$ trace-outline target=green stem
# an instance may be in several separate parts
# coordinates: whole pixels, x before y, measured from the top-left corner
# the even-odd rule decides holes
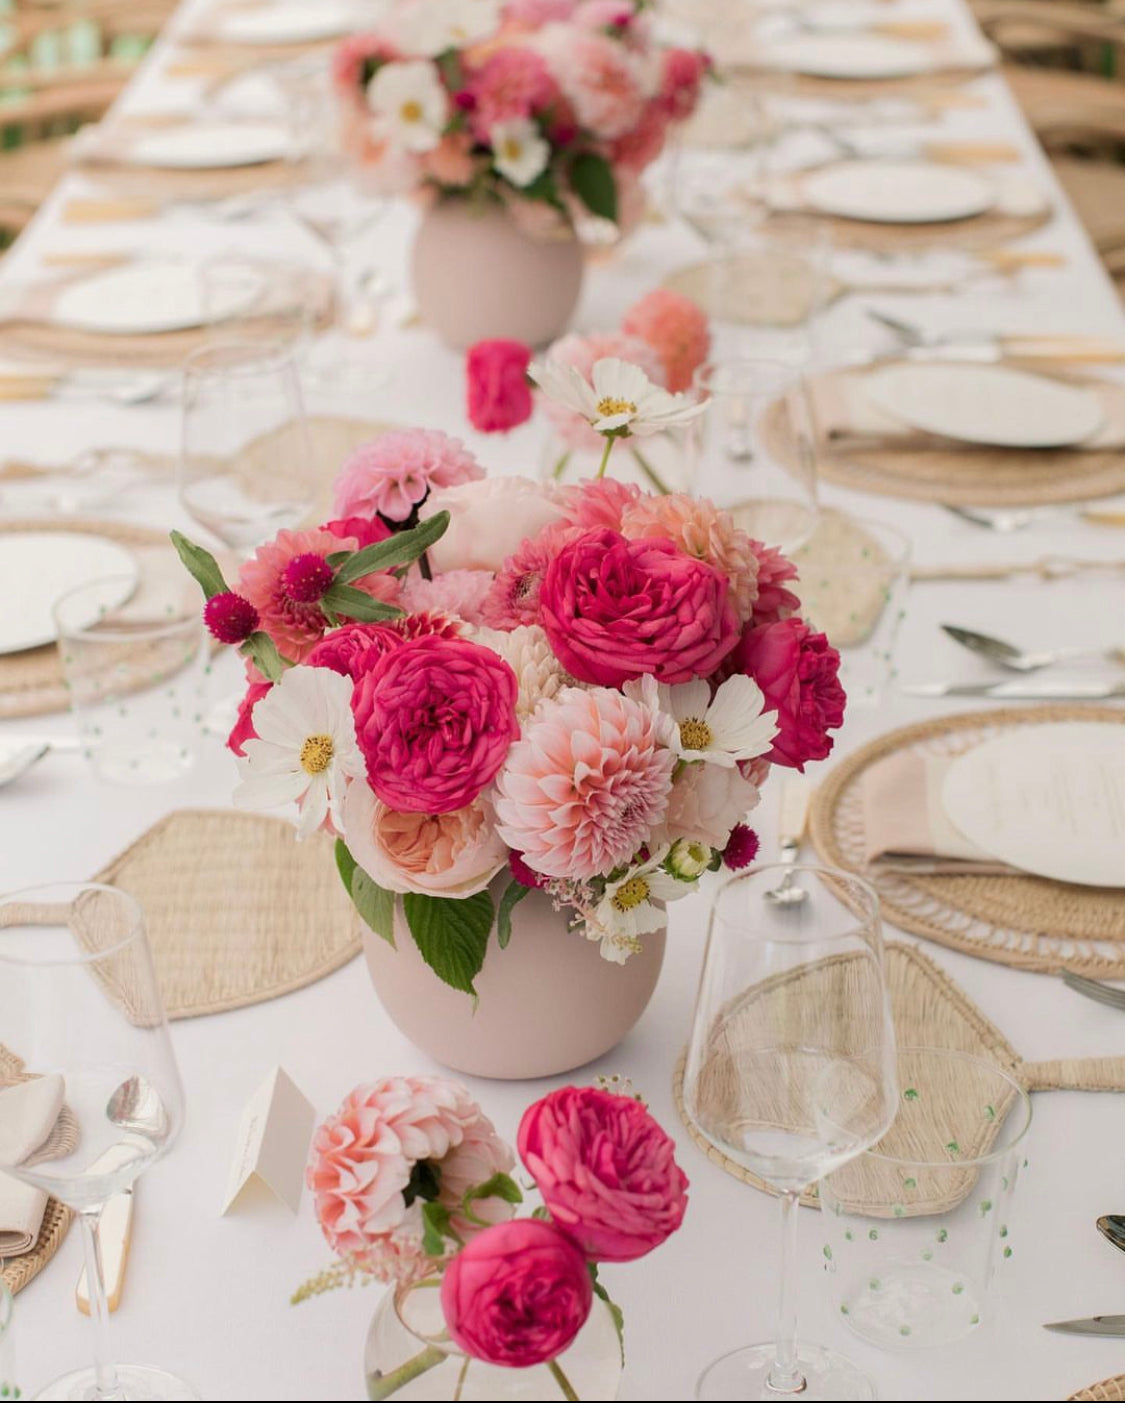
[[[580,1403],[579,1397],[574,1390],[567,1377],[555,1359],[548,1362],[549,1369],[559,1386],[564,1398],[571,1403]]]
[[[397,1368],[385,1374],[374,1372],[368,1375],[366,1381],[368,1398],[372,1400],[383,1400],[391,1397],[409,1383],[447,1360],[448,1354],[432,1344]]]
[[[471,1358],[466,1355],[459,1372],[453,1396],[454,1403],[460,1403],[463,1397],[463,1391]]]
[[[631,453],[641,470],[656,490],[663,495],[670,495],[671,491],[652,465],[636,446],[631,446]]]
[[[606,435],[606,440],[605,447],[599,468],[595,478],[602,479],[605,475],[610,455],[616,440],[614,437]]]
[[[560,456],[553,469],[553,478],[557,481],[561,479],[569,463],[573,451],[568,449]]]

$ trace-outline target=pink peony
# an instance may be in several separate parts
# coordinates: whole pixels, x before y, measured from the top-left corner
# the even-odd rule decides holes
[[[254,727],[252,717],[254,707],[271,689],[272,684],[262,676],[252,662],[247,661],[245,667],[246,681],[247,685],[245,694],[239,703],[236,722],[229,735],[226,743],[228,748],[237,756],[242,757],[244,753],[244,745],[247,740],[257,738],[257,733]]]
[[[758,558],[748,534],[736,527],[728,512],[717,509],[710,500],[682,494],[658,496],[647,493],[624,511],[620,528],[621,534],[630,539],[663,538],[671,540],[686,554],[710,564],[723,573],[729,581],[732,602],[741,622],[749,620],[758,592]]]
[[[706,361],[712,343],[707,317],[691,299],[669,289],[656,289],[644,296],[628,310],[622,322],[622,332],[646,342],[657,352],[663,364],[667,388],[675,393],[690,389],[696,369]]]
[[[658,99],[671,120],[679,122],[687,119],[694,113],[700,98],[703,81],[711,66],[710,60],[707,55],[696,51],[673,48],[665,51],[662,57],[661,85]]]
[[[506,432],[530,419],[532,411],[532,399],[527,373],[532,351],[525,343],[513,340],[496,339],[478,342],[470,349],[466,361],[468,413],[471,423],[479,432]]]
[[[753,621],[756,625],[771,623],[790,617],[799,610],[801,602],[797,595],[784,587],[786,582],[797,580],[798,568],[778,549],[755,541],[752,545],[758,559],[758,596],[755,602]]]
[[[498,123],[529,117],[549,107],[557,96],[556,86],[542,56],[531,49],[513,46],[495,50],[470,77],[468,91],[472,99],[471,124],[473,133],[481,144],[489,145],[489,132]]]
[[[659,681],[673,684],[712,674],[737,641],[739,621],[730,600],[728,578],[711,564],[684,554],[671,540],[656,538],[630,540],[608,529],[592,529],[565,545],[549,566],[541,590],[541,623],[560,662],[576,679],[605,686],[619,686],[627,680],[651,674]]]
[[[536,45],[568,103],[572,106],[580,125],[598,139],[611,140],[634,128],[641,118],[647,97],[641,61],[622,44],[599,32],[561,24],[550,24],[541,29]]]
[[[632,858],[665,815],[676,757],[662,742],[661,720],[651,708],[611,690],[566,688],[540,706],[497,778],[496,810],[500,837],[522,855],[528,867],[546,876],[580,881],[607,872]]]
[[[598,479],[589,479],[563,489],[563,508],[567,521],[579,528],[604,527],[620,532],[625,512],[638,503],[642,496],[640,487],[609,477]]]
[[[837,677],[841,658],[823,633],[815,633],[799,618],[792,617],[773,623],[747,627],[724,667],[724,672],[742,672],[754,678],[765,696],[764,710],[776,709],[779,731],[766,758],[775,763],[803,771],[806,761],[825,759],[834,745],[827,732],[843,724],[846,697]]]
[[[327,633],[312,649],[304,660],[306,666],[324,667],[356,681],[374,666],[386,653],[402,645],[404,638],[402,632],[392,624],[374,624],[352,623]]]
[[[759,785],[743,775],[737,767],[726,767],[710,764],[694,764],[686,767],[676,780],[669,798],[667,813],[659,837],[670,843],[682,838],[702,842],[720,851],[725,848],[733,830],[760,801]]]
[[[545,359],[575,368],[590,383],[594,364],[602,358],[618,358],[639,366],[654,383],[664,386],[664,365],[656,351],[641,340],[618,333],[594,333],[586,336],[571,332],[553,343],[548,349]],[[550,397],[544,395],[539,397],[539,402],[556,432],[570,449],[600,454],[605,442],[584,418]]]
[[[459,131],[447,133],[435,147],[421,156],[419,163],[423,174],[440,185],[456,189],[463,189],[471,184],[481,163],[473,154],[473,138],[469,132]]]
[[[365,756],[369,781],[376,795],[389,807],[406,812],[448,813],[469,806],[497,774],[519,732],[516,711],[518,684],[512,669],[490,649],[468,641],[431,636],[412,640],[390,654],[357,684],[352,701],[359,744]]]
[[[408,892],[462,898],[483,890],[507,862],[508,849],[496,833],[494,816],[488,803],[480,797],[465,808],[447,813],[398,812],[381,803],[364,783],[350,784],[344,804],[344,824],[347,846],[363,870],[382,888],[399,894]]]
[[[370,545],[377,544],[389,538],[392,533],[389,527],[376,516],[370,517],[351,516],[332,520],[322,525],[321,529],[329,532],[338,538],[352,537],[357,543],[359,549],[364,549]]]
[[[572,1239],[590,1261],[624,1262],[638,1259],[656,1248],[680,1227],[686,1210],[688,1181],[675,1159],[675,1144],[640,1101],[594,1088],[567,1086],[553,1092],[526,1109],[518,1133],[518,1150],[559,1230]]]
[[[460,441],[434,429],[393,430],[356,449],[347,459],[335,482],[335,509],[338,516],[381,516],[387,522],[405,522],[434,488],[447,487],[480,479],[485,475],[476,460]]]
[[[458,569],[446,572],[428,580],[416,572],[408,576],[403,588],[403,604],[411,612],[436,612],[460,619],[466,623],[476,625],[483,622],[483,606],[492,584],[492,575],[486,571]]]
[[[547,569],[562,545],[577,535],[576,529],[563,522],[555,522],[534,536],[525,539],[492,579],[482,606],[482,620],[489,627],[509,631],[523,625],[537,625],[540,614],[540,592]]]
[[[442,1277],[441,1299],[446,1325],[453,1342],[467,1355],[501,1367],[527,1368],[555,1359],[569,1347],[589,1316],[593,1297],[590,1277],[582,1254],[551,1223],[524,1217],[482,1231],[451,1260]]]
[[[442,510],[450,512],[451,520],[447,531],[428,553],[435,573],[464,569],[495,571],[518,549],[523,541],[536,535],[562,515],[555,494],[550,487],[523,477],[493,477],[432,493],[421,514],[423,520]]]

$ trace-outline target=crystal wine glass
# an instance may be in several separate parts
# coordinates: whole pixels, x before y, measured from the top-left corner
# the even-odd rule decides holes
[[[782,1235],[777,1342],[740,1348],[711,1363],[699,1380],[697,1398],[717,1400],[775,1399],[799,1394],[803,1400],[873,1398],[867,1379],[845,1359],[821,1347],[797,1341],[793,1251],[800,1194],[814,1182],[858,1156],[881,1138],[893,1120],[897,1101],[894,1037],[885,979],[878,897],[864,881],[833,868],[766,866],[726,883],[715,900],[685,1070],[684,1100],[687,1113],[702,1135],[726,1156],[764,1180],[780,1194]]]
[[[108,1313],[97,1234],[99,1212],[113,1196],[131,1190],[138,1177],[172,1148],[182,1124],[183,1095],[141,910],[128,893],[97,884],[57,884],[0,896],[0,1042],[23,1061],[29,1075],[61,1077],[62,1110],[44,1142],[19,1146],[20,1161],[3,1167],[6,1172],[74,1209],[82,1235],[95,1344],[95,1367],[64,1375],[37,1395],[42,1399],[191,1399],[197,1397],[181,1380],[146,1366],[114,1366],[108,1345]]]

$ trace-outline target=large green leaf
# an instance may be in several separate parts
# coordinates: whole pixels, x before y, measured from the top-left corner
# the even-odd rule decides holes
[[[387,539],[353,553],[335,553],[328,558],[328,564],[338,567],[335,580],[336,586],[347,584],[368,574],[414,562],[446,533],[451,515],[446,511],[440,511],[408,531],[398,532]]]
[[[438,898],[410,893],[403,898],[406,919],[416,944],[424,960],[443,982],[458,990],[475,995],[474,981],[483,964],[494,913],[492,900],[487,890],[463,899]]]
[[[268,680],[275,683],[279,681],[287,665],[270,636],[262,630],[255,630],[239,648],[241,654],[251,659],[263,676]]]
[[[404,611],[399,607],[385,603],[347,584],[342,584],[337,580],[321,599],[321,606],[333,615],[341,615],[352,620],[363,622],[378,622],[401,617]]]
[[[342,839],[337,839],[335,849],[337,866],[344,885],[363,920],[378,935],[394,947],[394,921],[395,895],[380,886],[359,866]]]
[[[616,184],[612,169],[607,161],[601,156],[588,152],[576,156],[570,165],[570,182],[574,191],[593,215],[616,222],[618,205]]]
[[[204,548],[195,544],[178,531],[174,530],[170,533],[170,538],[182,562],[201,587],[207,600],[218,594],[227,592],[228,587],[224,580],[221,569],[212,554]]]
[[[513,879],[503,893],[498,904],[496,921],[499,949],[507,949],[511,936],[511,918],[514,908],[531,890]]]

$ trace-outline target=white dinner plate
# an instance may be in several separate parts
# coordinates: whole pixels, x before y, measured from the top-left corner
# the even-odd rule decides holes
[[[857,159],[838,162],[804,174],[798,184],[805,205],[822,213],[849,219],[882,223],[922,224],[953,221],[977,216],[989,210],[996,203],[997,191],[993,182],[978,172],[935,162],[907,160]]]
[[[356,6],[343,2],[335,3],[331,0],[273,0],[273,3],[235,10],[220,17],[219,34],[225,42],[256,44],[296,44],[337,37],[349,32],[356,27],[358,19]]]
[[[799,11],[802,29],[819,33],[833,33],[850,32],[875,26],[885,18],[885,7],[881,0],[818,0],[818,2]]]
[[[0,611],[0,655],[14,653],[52,643],[57,636],[51,608],[63,594],[88,582],[112,576],[124,577],[117,598],[102,595],[91,606],[88,619],[75,616],[76,627],[95,622],[99,604],[115,607],[131,597],[139,578],[139,566],[133,554],[114,542],[98,536],[67,532],[0,532],[0,596],[6,603]]]
[[[289,135],[283,124],[268,122],[231,121],[179,126],[149,133],[135,140],[124,155],[127,164],[166,169],[223,169],[257,165],[284,159],[289,148]]]
[[[932,71],[936,65],[933,48],[925,44],[863,32],[805,34],[771,42],[764,51],[763,60],[767,66],[808,76],[833,79],[872,80],[908,77]]]
[[[52,323],[96,334],[138,335],[164,333],[194,328],[205,324],[197,270],[191,264],[166,260],[152,260],[101,271],[61,289],[51,313]],[[247,308],[257,294],[253,289],[223,288],[208,311],[209,318],[218,320]]]
[[[863,379],[864,391],[871,404],[897,421],[914,428],[964,442],[997,447],[1036,449],[1063,448],[1086,441],[1104,424],[1104,409],[1095,391],[1004,366],[961,363],[918,363],[887,365]]]
[[[941,798],[948,818],[963,835],[997,859],[1030,874],[1076,884],[1125,888],[1125,725],[1111,723],[1067,722],[1032,726],[1020,726],[967,752],[953,763],[945,777]]]

